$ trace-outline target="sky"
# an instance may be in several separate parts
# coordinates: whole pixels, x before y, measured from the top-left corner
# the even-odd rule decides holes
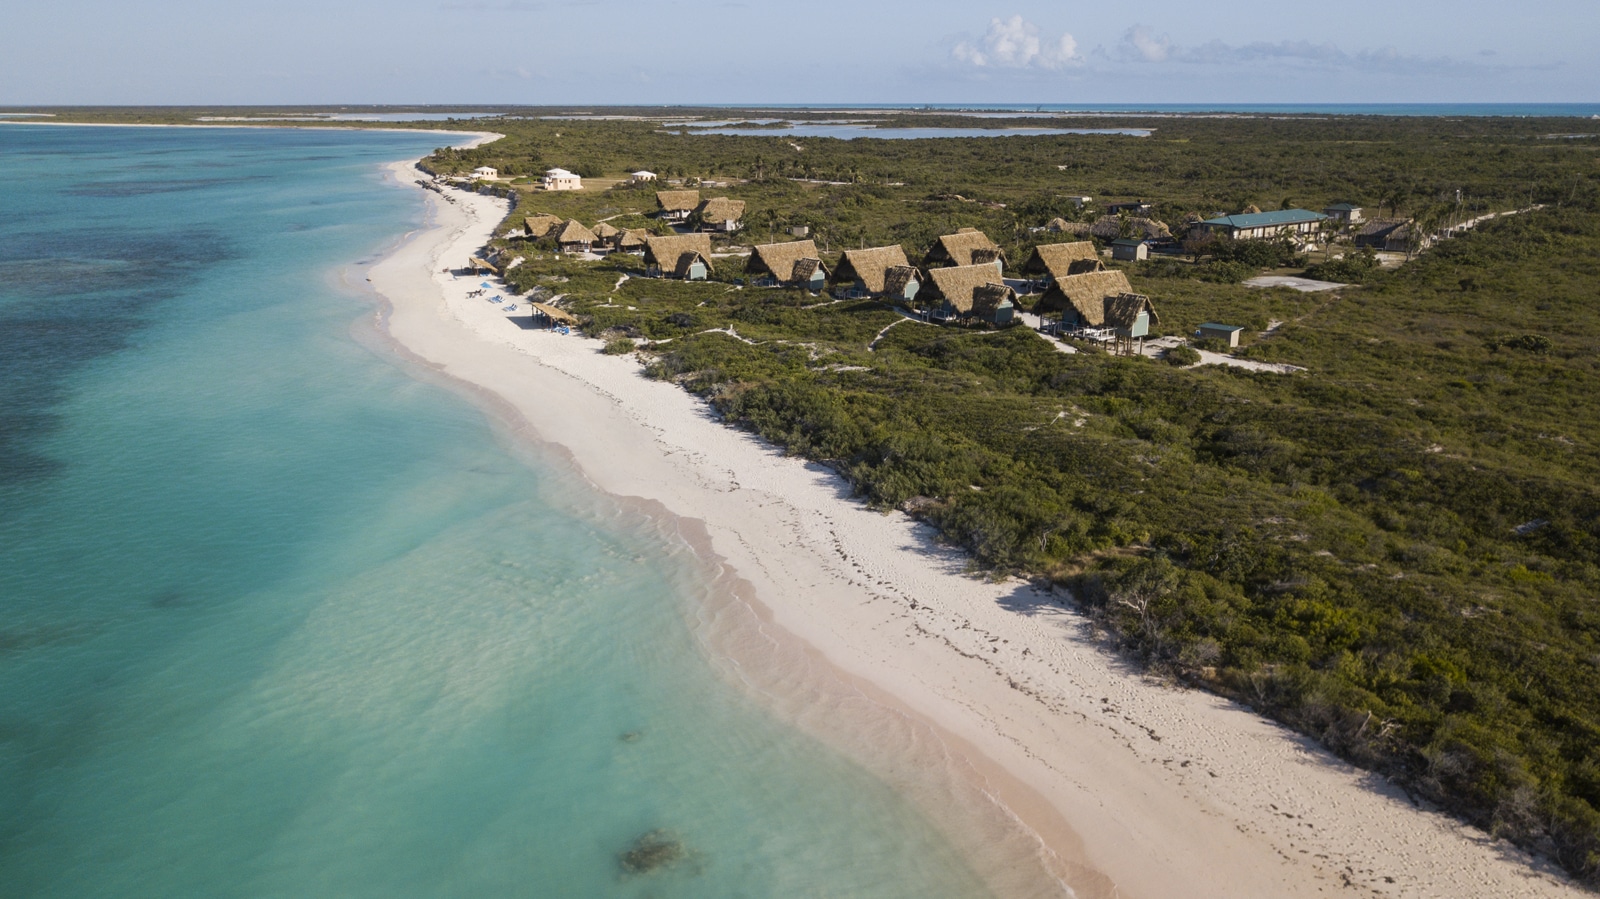
[[[1487,0],[1342,0],[1338,3],[1150,1],[1139,3],[827,0],[780,4],[741,0],[251,0],[0,0],[0,105],[453,104],[950,103],[1594,102],[1600,99],[1600,5],[1593,0],[1550,0],[1513,6]]]

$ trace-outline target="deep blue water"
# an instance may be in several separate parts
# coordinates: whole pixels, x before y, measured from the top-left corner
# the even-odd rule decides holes
[[[0,628],[0,897],[336,896],[943,897],[983,895],[983,886],[927,821],[876,778],[780,722],[712,672],[690,623],[705,582],[690,554],[538,461],[514,456],[478,410],[447,389],[414,378],[352,328],[373,306],[329,273],[369,261],[420,220],[419,196],[381,182],[378,163],[427,153],[439,135],[250,129],[0,127]],[[618,853],[658,829],[684,848],[675,866],[630,877]]]

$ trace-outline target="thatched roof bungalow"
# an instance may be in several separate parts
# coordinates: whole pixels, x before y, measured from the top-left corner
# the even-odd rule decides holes
[[[555,231],[562,226],[563,220],[559,217],[551,214],[537,213],[525,216],[524,221],[525,233],[529,239],[537,240],[552,236]]]
[[[833,283],[850,285],[846,290],[847,295],[863,297],[870,296],[886,296],[902,300],[912,300],[922,285],[922,275],[911,265],[902,247],[897,244],[879,247],[845,250],[832,275]]]
[[[1127,292],[1103,299],[1103,324],[1115,330],[1117,336],[1124,338],[1137,338],[1147,336],[1151,325],[1159,325],[1160,321],[1149,297],[1131,292]]]
[[[1090,225],[1086,223],[1069,222],[1060,216],[1052,219],[1044,226],[1044,230],[1054,233],[1077,235],[1089,235]]]
[[[925,301],[934,303],[934,316],[945,319],[975,317],[997,324],[1008,324],[1014,316],[1016,293],[1005,284],[999,266],[991,262],[972,265],[935,268],[928,271],[929,282],[922,291]]]
[[[675,277],[685,280],[703,280],[715,270],[710,257],[712,250],[710,236],[702,233],[663,236],[651,235],[645,237],[646,246],[644,258],[648,274],[653,277]]]
[[[759,276],[758,282],[771,285],[798,286],[814,291],[821,290],[825,285],[828,273],[812,240],[803,240],[755,246],[744,269],[746,273]]]
[[[597,235],[574,218],[566,221],[556,235],[557,244],[562,252],[588,252],[598,240]]]
[[[1366,248],[1394,252],[1409,252],[1414,249],[1413,242],[1414,228],[1412,219],[1399,218],[1397,219],[1372,219],[1367,221],[1354,237],[1354,245],[1359,248]]]
[[[972,228],[963,228],[956,233],[940,236],[924,257],[923,263],[925,267],[942,266],[964,266],[999,261],[1004,264],[1004,256],[999,247],[982,232]]]
[[[678,190],[674,191],[656,191],[660,218],[670,221],[686,221],[694,212],[700,203],[699,190]]]
[[[613,243],[617,237],[621,234],[621,230],[606,222],[600,222],[591,230],[599,241],[609,244]]]
[[[1034,307],[1034,311],[1040,314],[1060,312],[1062,324],[1071,327],[1101,327],[1105,320],[1105,298],[1133,292],[1124,272],[1117,270],[1103,270],[1069,275],[1056,280]]]
[[[1073,263],[1085,260],[1099,261],[1098,251],[1092,241],[1078,241],[1066,243],[1052,244],[1036,246],[1022,268],[1023,273],[1034,277],[1052,280],[1067,276],[1070,272]]]
[[[652,232],[645,229],[624,229],[614,238],[613,245],[620,252],[644,253],[646,249],[646,238],[652,236]]]
[[[702,230],[722,232],[733,232],[741,227],[743,214],[746,204],[744,200],[736,200],[725,197],[718,197],[704,200],[695,211],[694,216]]]
[[[1153,240],[1167,240],[1171,238],[1170,230],[1165,223],[1144,217],[1131,216],[1126,219],[1129,232],[1128,236]],[[1090,235],[1108,241],[1123,237],[1123,218],[1115,215],[1105,215],[1097,219],[1090,227]]]

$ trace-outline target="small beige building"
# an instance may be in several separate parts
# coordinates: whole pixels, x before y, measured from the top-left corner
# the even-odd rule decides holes
[[[542,188],[548,191],[582,190],[581,177],[563,168],[553,168],[546,171],[542,180]]]

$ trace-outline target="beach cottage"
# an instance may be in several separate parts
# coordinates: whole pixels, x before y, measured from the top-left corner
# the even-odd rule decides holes
[[[631,173],[630,178],[631,182],[637,184],[649,182],[653,182],[657,180],[657,174],[644,170]]]
[[[928,270],[928,281],[921,293],[922,304],[931,311],[934,318],[941,320],[975,318],[998,325],[1010,324],[1015,315],[1015,292],[1005,284],[997,261],[972,265],[936,268]]]
[[[557,233],[556,240],[559,248],[562,252],[573,253],[588,252],[598,240],[597,236],[589,229],[573,218],[565,222]]]
[[[1058,217],[1051,219],[1042,229],[1052,233],[1078,235],[1089,235],[1091,225],[1085,223],[1070,222],[1063,218]]]
[[[694,214],[700,230],[727,233],[738,230],[742,224],[742,215],[746,205],[745,201],[732,199],[725,197],[708,198],[699,205]]]
[[[624,229],[614,238],[614,245],[617,251],[641,254],[645,252],[647,246],[646,238],[652,236],[652,232],[644,229]]]
[[[1103,267],[1093,241],[1076,241],[1065,243],[1040,245],[1035,247],[1022,267],[1022,272],[1037,282],[1040,289],[1046,288],[1057,279],[1076,273],[1098,270]]]
[[[712,247],[709,235],[702,233],[663,236],[651,235],[645,237],[644,263],[649,277],[671,277],[690,281],[705,280],[714,270],[711,258]]]
[[[1041,315],[1059,313],[1062,327],[1068,329],[1103,327],[1105,320],[1105,299],[1133,292],[1125,274],[1119,270],[1102,270],[1070,275],[1056,279],[1034,307],[1034,311]]]
[[[553,168],[546,171],[542,180],[543,189],[549,191],[573,191],[582,189],[581,178],[577,175],[562,168]]]
[[[614,248],[618,237],[622,234],[621,230],[606,222],[600,222],[591,229],[596,239],[597,245],[609,249]]]
[[[486,180],[494,180],[498,178],[498,172],[496,168],[485,166],[481,166],[473,170],[472,175],[473,179]]]
[[[1159,325],[1159,319],[1150,300],[1147,296],[1129,292],[1106,298],[1104,302],[1104,325],[1112,329],[1116,339],[1115,352],[1133,355],[1142,353],[1144,340],[1150,332],[1151,326]]]
[[[687,220],[700,204],[699,190],[677,190],[673,191],[656,191],[659,217],[670,222],[682,222]]]
[[[773,287],[777,286],[800,287],[814,292],[822,290],[826,283],[828,272],[821,259],[813,240],[804,240],[755,246],[745,268],[746,274],[756,275],[755,286]]]
[[[983,232],[970,228],[963,228],[952,234],[940,236],[924,256],[923,267],[948,266],[964,266],[997,262],[1004,266],[1004,252]]]
[[[524,221],[525,232],[528,239],[539,240],[552,236],[563,224],[563,220],[556,215],[537,213],[525,216]]]
[[[847,285],[841,295],[854,298],[885,297],[900,301],[910,301],[915,298],[922,284],[922,276],[910,263],[901,245],[890,245],[881,247],[845,250],[831,278],[836,285]]]

